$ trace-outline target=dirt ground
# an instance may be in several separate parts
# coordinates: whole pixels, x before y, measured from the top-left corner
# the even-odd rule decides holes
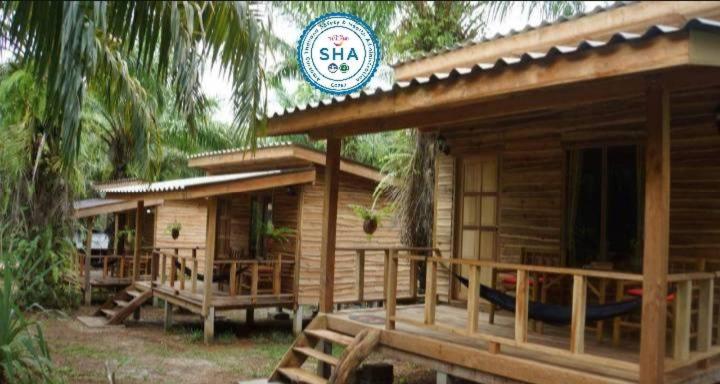
[[[71,313],[35,315],[35,319],[41,324],[51,351],[51,356],[60,373],[68,383],[109,383],[107,378],[108,372],[114,372],[116,384],[151,383],[196,384],[211,383],[236,383],[241,380],[267,377],[294,339],[291,332],[290,320],[270,320],[267,311],[256,311],[254,327],[248,327],[244,321],[244,312],[232,313],[216,322],[216,342],[210,346],[205,346],[202,341],[202,325],[198,316],[186,314],[175,314],[176,325],[168,332],[163,331],[161,308],[143,307],[141,321],[129,321],[126,325],[101,328],[88,328],[76,320],[74,316],[91,314],[94,308],[85,307]],[[373,362],[383,361],[394,364],[396,383],[411,384],[434,384],[434,373],[405,362],[392,361],[379,355],[372,355],[369,360]]]

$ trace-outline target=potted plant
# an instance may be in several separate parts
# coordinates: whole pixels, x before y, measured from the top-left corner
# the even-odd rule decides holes
[[[263,227],[263,232],[264,248],[266,251],[272,249],[276,243],[283,244],[289,242],[288,237],[295,232],[287,227],[275,227],[270,221]]]
[[[125,229],[119,231],[117,234],[118,238],[120,238],[124,237],[126,242],[129,244],[132,244],[134,240],[135,230],[127,227],[123,228]]]
[[[376,209],[376,204],[377,200],[374,200],[372,206],[369,208],[364,206],[352,204],[349,206],[358,217],[363,220],[363,231],[370,237],[375,233],[380,223],[385,217],[389,216],[392,211],[392,206],[389,205],[380,209]]]
[[[174,222],[168,225],[166,229],[166,233],[170,234],[175,241],[180,236],[180,232],[182,228],[182,224],[176,221],[174,221]]]

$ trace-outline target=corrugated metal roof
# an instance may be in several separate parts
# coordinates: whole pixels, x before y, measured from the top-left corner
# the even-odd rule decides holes
[[[607,5],[598,5],[589,10],[585,11],[569,16],[562,16],[554,20],[543,19],[538,25],[529,23],[520,29],[512,29],[506,33],[497,33],[491,36],[483,36],[482,38],[459,43],[414,56],[410,58],[399,60],[389,65],[393,67],[421,60],[464,48],[504,38],[531,31],[593,15],[621,7],[630,4],[635,3],[635,1],[617,1]]]
[[[108,193],[119,194],[163,192],[176,191],[181,191],[191,187],[255,178],[275,175],[285,172],[282,170],[269,170],[271,171],[251,172],[205,176],[190,178],[148,183],[139,182],[135,184],[120,186],[114,186],[106,187],[102,186],[96,187],[97,191]]]
[[[87,199],[75,201],[73,204],[74,209],[79,210],[99,207],[112,204],[124,202],[124,200],[111,199],[91,198],[92,199]]]
[[[208,151],[190,155],[186,158],[192,159],[209,156],[214,156],[235,153],[250,151],[251,147],[247,147],[230,148],[222,150]],[[257,149],[264,149],[282,147],[294,145],[301,145],[287,141],[282,142],[270,142],[266,143],[260,142],[257,143]]]
[[[590,40],[583,40],[572,46],[554,46],[544,52],[527,52],[518,57],[505,57],[499,58],[493,63],[479,63],[469,68],[458,67],[447,73],[436,73],[427,77],[416,77],[409,81],[398,81],[390,86],[364,90],[348,95],[338,96],[276,112],[269,117],[274,118],[302,111],[315,109],[352,100],[383,95],[412,87],[428,85],[441,81],[450,80],[483,72],[523,64],[533,63],[544,60],[550,60],[556,57],[582,51],[586,51],[612,45],[634,42],[689,30],[701,30],[714,33],[720,33],[720,22],[702,18],[689,19],[683,26],[652,25],[643,33],[632,33],[619,31],[606,40],[602,41]]]

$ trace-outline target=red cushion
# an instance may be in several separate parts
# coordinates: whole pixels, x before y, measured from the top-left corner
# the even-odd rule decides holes
[[[501,275],[501,282],[505,285],[515,285],[517,282],[517,276],[514,274],[504,274],[506,275]],[[529,281],[529,285],[533,286],[534,282],[534,278],[530,278]],[[543,278],[541,277],[538,279],[540,283],[543,283]]]
[[[626,293],[631,296],[642,297],[643,293],[643,289],[641,288],[631,288],[627,290],[626,289]],[[674,300],[676,295],[675,293],[669,293],[666,298],[668,302],[670,302]]]

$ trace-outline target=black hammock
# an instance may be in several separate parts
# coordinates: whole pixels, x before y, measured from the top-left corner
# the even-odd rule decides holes
[[[567,306],[529,301],[528,306],[528,317],[531,319],[554,325],[567,325],[571,323],[572,312],[572,308]],[[637,298],[606,304],[587,305],[586,310],[586,321],[591,322],[609,319],[632,312],[640,308],[642,304],[641,298]],[[515,297],[506,294],[500,291],[484,285],[480,285],[480,296],[501,308],[513,312],[515,311]],[[453,273],[454,277],[460,281],[465,287],[469,286],[469,280],[455,273]]]
[[[229,282],[230,275],[230,271],[214,274],[212,280],[214,283],[219,282]],[[187,277],[192,277],[192,269],[186,266],[183,272]],[[197,275],[197,281],[204,281],[204,275],[198,272]],[[248,268],[247,266],[238,268],[237,273],[238,275]],[[181,263],[177,260],[175,260],[175,267],[178,269],[182,269]]]

